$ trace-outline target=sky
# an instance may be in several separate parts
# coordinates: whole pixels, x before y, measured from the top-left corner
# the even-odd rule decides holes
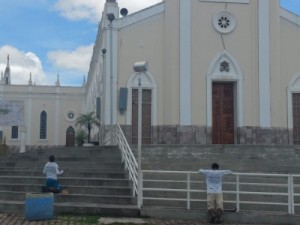
[[[92,49],[96,39],[97,30],[105,0],[1,0],[0,9],[0,72],[4,71],[7,63],[7,56],[9,53],[10,59],[10,63],[12,84],[28,84],[29,78],[31,72],[33,83],[37,85],[54,85],[59,73],[60,84],[64,86],[81,86],[85,75],[87,76],[92,54]],[[119,8],[128,8],[129,14],[144,8],[161,2],[161,0],[118,0]],[[281,0],[281,6],[286,9],[296,14],[300,15],[300,0]]]

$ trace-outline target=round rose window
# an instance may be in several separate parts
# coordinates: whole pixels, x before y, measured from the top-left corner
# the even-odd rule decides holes
[[[235,29],[237,23],[235,18],[233,14],[231,12],[227,11],[218,11],[213,17],[213,22],[212,20],[213,25],[217,32],[221,33],[222,34],[227,34],[231,32]]]

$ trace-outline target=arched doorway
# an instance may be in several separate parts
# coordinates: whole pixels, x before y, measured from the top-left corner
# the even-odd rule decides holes
[[[218,54],[211,64],[207,76],[207,124],[208,130],[211,129],[211,144],[232,144],[237,143],[237,128],[243,127],[243,77],[237,61],[224,49],[220,54]]]
[[[75,132],[74,128],[70,126],[67,130],[66,133],[66,147],[74,147],[75,145]]]
[[[142,144],[152,144],[152,128],[157,125],[157,85],[153,75],[148,72],[142,74],[136,73],[132,74],[129,79],[127,83],[127,87],[129,91],[128,94],[128,112],[126,116],[126,124],[131,126],[131,143],[136,144],[138,140],[137,138],[138,134],[138,122],[137,124],[138,118],[138,80],[141,75],[142,97]]]
[[[288,128],[291,132],[292,131],[290,144],[299,145],[300,145],[300,94],[300,72],[293,77],[293,78],[289,84],[287,91],[288,101]]]

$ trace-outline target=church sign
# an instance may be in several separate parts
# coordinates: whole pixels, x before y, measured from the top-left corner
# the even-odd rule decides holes
[[[24,121],[24,102],[22,101],[4,100],[0,100],[0,126],[20,126],[25,124]]]

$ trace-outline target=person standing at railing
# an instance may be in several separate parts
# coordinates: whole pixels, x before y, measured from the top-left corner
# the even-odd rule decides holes
[[[210,223],[222,223],[222,215],[224,210],[223,203],[222,182],[222,177],[225,175],[231,174],[233,172],[229,170],[219,170],[219,164],[215,163],[213,163],[210,170],[199,169],[199,173],[201,173],[205,176],[206,180],[207,192],[207,205],[208,211],[211,217]]]

